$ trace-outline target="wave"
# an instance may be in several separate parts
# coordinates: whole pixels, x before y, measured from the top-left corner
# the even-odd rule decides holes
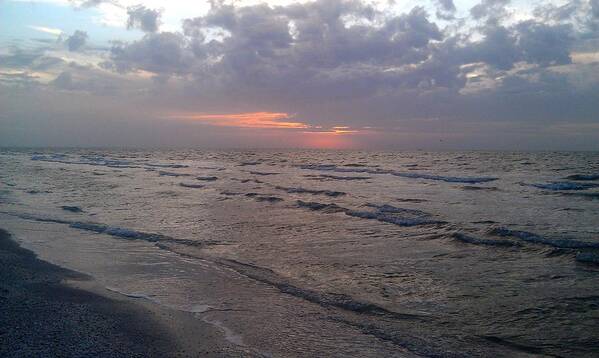
[[[160,171],[157,173],[161,176],[177,177],[186,176],[191,176],[191,174],[183,173],[179,173],[164,171]]]
[[[82,213],[83,211],[80,207],[76,206],[61,206],[61,209],[67,211],[75,213]]]
[[[245,196],[248,197],[252,198],[257,201],[260,202],[268,202],[272,203],[284,201],[284,199],[274,196],[252,192],[250,193],[246,193]]]
[[[90,156],[80,156],[80,160],[71,159],[66,155],[62,154],[42,155],[37,154],[31,157],[31,161],[40,161],[74,165],[75,164],[83,165],[102,166],[113,168],[140,168],[141,166],[135,164],[129,161],[116,160],[102,157]]]
[[[445,224],[446,222],[433,219],[430,214],[418,210],[399,208],[389,205],[383,205],[367,204],[365,205],[376,209],[373,211],[362,211],[345,208],[333,203],[331,204],[326,204],[315,202],[306,202],[299,200],[295,203],[300,207],[309,209],[315,211],[322,211],[326,213],[337,213],[342,212],[349,216],[358,218],[378,221],[406,227],[422,225]]]
[[[599,174],[574,174],[576,175],[571,175],[566,177],[565,179],[571,180],[584,181],[590,181],[599,180]]]
[[[332,197],[337,197],[346,195],[346,193],[345,192],[326,190],[317,190],[307,189],[299,187],[289,187],[275,186],[276,189],[284,191],[288,193],[308,194],[315,195],[324,195]]]
[[[574,192],[563,192],[565,193],[560,193],[561,195],[582,198],[590,200],[599,200],[599,192],[590,192],[586,193]]]
[[[310,210],[317,211],[322,211],[328,213],[333,213],[344,212],[348,210],[348,209],[341,207],[334,203],[330,204],[326,204],[315,202],[305,202],[297,199],[296,203],[299,207],[306,208]]]
[[[218,180],[218,178],[214,176],[199,176],[195,178],[196,180],[205,181],[214,181]]]
[[[204,188],[205,186],[201,184],[190,184],[181,182],[180,184],[179,182],[179,186],[187,188]]]
[[[576,254],[575,260],[581,262],[585,263],[598,264],[599,266],[599,253],[593,252],[580,252]]]
[[[72,221],[65,220],[53,218],[44,217],[40,217],[33,215],[25,213],[21,213],[1,212],[4,214],[10,215],[21,218],[22,219],[43,222],[62,224],[67,224],[67,225],[72,223]]]
[[[502,338],[495,336],[483,335],[479,336],[490,342],[500,345],[504,346],[515,351],[527,353],[527,354],[542,355],[543,353],[543,349],[538,347],[531,346],[518,343]]]
[[[505,237],[514,237],[527,242],[549,246],[557,248],[572,249],[594,248],[599,249],[599,242],[593,242],[583,241],[571,238],[549,238],[541,236],[537,234],[525,231],[513,230],[505,228],[494,228],[489,233],[493,235]]]
[[[422,225],[443,224],[446,222],[433,219],[431,214],[419,210],[411,209],[401,208],[386,204],[384,205],[366,204],[365,206],[376,209],[373,211],[346,210],[345,214],[350,216],[367,219],[373,219],[378,221],[406,227]]]
[[[452,183],[465,183],[474,184],[494,181],[499,179],[494,177],[461,177],[441,176],[433,175],[418,173],[407,173],[393,172],[392,175],[406,178],[425,179],[431,180],[442,181]]]
[[[126,297],[137,299],[143,299],[159,304],[160,302],[153,297],[155,296],[142,293],[133,292],[131,293],[124,292],[112,287],[106,286],[108,287],[104,287],[109,291],[122,295]]]
[[[363,176],[339,176],[333,175],[321,174],[319,175],[305,175],[303,176],[310,179],[308,180],[339,180],[346,181],[365,180],[372,179],[371,177]]]
[[[406,214],[425,217],[431,216],[430,214],[420,210],[412,209],[401,208],[386,204],[380,205],[368,203],[365,206],[373,208],[382,213],[383,213]]]
[[[423,179],[448,182],[453,183],[465,183],[472,184],[488,182],[498,180],[496,177],[463,177],[443,176],[421,173],[403,172],[386,169],[381,169],[359,168],[355,167],[349,168],[343,168],[330,164],[309,164],[307,165],[299,165],[299,169],[326,171],[330,171],[344,173],[363,173],[379,175],[382,174],[387,174],[400,177],[416,179]]]
[[[253,198],[259,202],[265,202],[274,203],[283,201],[283,199],[275,196],[257,196]]]
[[[322,211],[327,213],[346,212],[348,209],[337,205],[333,203],[329,204],[320,203],[316,202],[305,202],[300,200],[296,200],[297,206],[309,209],[315,211]]]
[[[180,168],[186,168],[190,167],[188,165],[178,164],[161,164],[145,163],[144,165],[151,167],[162,168],[171,168],[175,169]]]
[[[356,163],[347,163],[349,164],[344,164],[341,166],[348,167],[368,167],[371,165]]]
[[[237,261],[232,259],[222,259],[217,262],[228,267],[241,274],[252,279],[269,285],[277,288],[280,292],[294,296],[325,307],[334,307],[353,312],[372,315],[392,317],[398,319],[408,319],[421,320],[426,318],[424,316],[406,313],[395,312],[374,304],[357,300],[349,295],[343,294],[321,292],[296,286],[286,281],[272,270],[254,265]]]
[[[443,224],[447,222],[425,218],[413,217],[415,218],[404,217],[378,212],[348,210],[344,213],[349,216],[361,218],[366,219],[374,219],[378,221],[392,224],[405,227],[424,225]]]
[[[250,174],[254,175],[265,176],[278,175],[281,173],[271,172],[267,172],[253,171],[249,171]]]
[[[500,190],[496,187],[490,187],[472,186],[462,186],[461,189],[466,190],[479,191],[483,190],[484,191],[495,191]]]
[[[452,351],[447,351],[443,346],[436,342],[432,341],[427,341],[418,336],[410,335],[401,330],[386,330],[373,324],[362,322],[356,322],[344,319],[335,318],[334,320],[345,324],[355,328],[365,334],[370,335],[384,341],[389,342],[406,350],[415,354],[415,356],[441,358],[464,358],[473,356],[473,354],[459,353]]]
[[[531,184],[521,183],[521,185],[534,187],[542,189],[555,191],[570,190],[577,191],[590,189],[599,187],[599,184],[593,183],[564,182],[554,182],[542,184],[543,183],[535,183]]]
[[[236,196],[243,195],[243,193],[239,192],[225,191],[221,191],[220,193],[221,195],[230,196]]]
[[[138,161],[138,162],[127,160],[123,160],[105,157],[97,155],[81,155],[77,158],[70,157],[69,155],[57,153],[59,154],[34,154],[30,160],[37,161],[51,162],[65,164],[74,164],[98,166],[103,166],[113,168],[141,168],[145,166],[148,170],[156,168],[170,168],[174,169],[183,168],[188,168],[188,165],[180,164],[147,163]]]
[[[477,245],[498,246],[506,247],[521,246],[520,243],[508,240],[486,239],[482,239],[461,233],[453,233],[452,237],[457,240],[465,243]]]
[[[36,216],[31,214],[23,213],[1,212],[5,214],[21,218],[21,219],[67,225],[72,228],[87,231],[103,234],[127,240],[140,240],[155,243],[157,244],[163,242],[187,245],[188,246],[203,246],[209,244],[214,244],[217,242],[200,241],[196,240],[175,238],[166,235],[154,233],[150,233],[98,223],[76,221],[45,217]]]

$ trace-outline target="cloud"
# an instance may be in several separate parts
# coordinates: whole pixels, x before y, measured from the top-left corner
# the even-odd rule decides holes
[[[436,15],[439,19],[446,20],[452,20],[454,19],[454,15],[456,11],[456,7],[453,1],[454,0],[438,0],[436,1],[437,9]]]
[[[185,73],[191,71],[194,63],[193,55],[190,49],[186,45],[186,40],[181,34],[166,32],[159,33],[147,33],[141,40],[128,44],[117,44],[111,49],[112,60],[117,70],[122,71],[142,70],[153,72],[157,74],[164,74]]]
[[[437,0],[437,2],[440,6],[443,11],[450,12],[455,12],[456,10],[455,4],[454,4],[453,0]]]
[[[128,18],[127,23],[127,29],[136,28],[149,33],[157,32],[159,28],[160,24],[161,11],[149,9],[142,5],[135,6],[129,7],[127,9]]]
[[[472,9],[473,19],[488,20],[472,29],[479,35],[452,33],[442,30],[432,21],[424,8],[416,6],[406,13],[392,14],[357,0],[320,0],[283,6],[238,6],[216,3],[205,16],[184,20],[182,33],[172,32],[147,33],[141,40],[115,45],[110,57],[114,68],[121,72],[149,71],[162,80],[174,76],[185,85],[183,97],[205,98],[208,103],[227,97],[244,104],[265,102],[306,114],[312,124],[328,124],[342,118],[354,118],[354,124],[358,125],[360,113],[364,112],[363,126],[369,120],[391,127],[394,118],[418,118],[424,110],[446,118],[457,118],[465,113],[473,117],[481,114],[460,108],[475,91],[483,91],[485,100],[509,96],[509,91],[504,91],[507,79],[521,71],[529,71],[518,78],[527,83],[537,81],[544,67],[571,65],[570,55],[576,40],[575,28],[569,23],[536,20],[506,21],[508,0],[484,0]],[[450,1],[438,5],[445,11],[454,11]],[[335,114],[324,119],[319,111]],[[558,83],[546,83],[546,92]],[[505,107],[497,113],[512,113]],[[366,110],[356,108],[359,102]]]
[[[70,52],[71,51],[77,51],[83,48],[87,40],[88,36],[86,32],[78,30],[76,30],[73,35],[69,36],[66,41],[66,44]]]
[[[67,0],[74,6],[80,8],[86,8],[95,7],[102,4],[109,4],[121,7],[119,1],[115,0]]]
[[[470,9],[470,13],[473,18],[477,20],[487,18],[490,22],[497,21],[506,15],[506,6],[511,3],[511,0],[481,0],[481,2]]]
[[[518,45],[522,52],[523,59],[530,63],[536,63],[545,66],[553,64],[567,64],[571,63],[570,55],[574,42],[573,32],[571,26],[567,24],[561,25],[548,25],[532,21],[526,21],[517,25],[516,29],[519,38]]]
[[[599,18],[599,0],[590,0],[591,7],[593,16],[597,18]]]
[[[382,13],[358,1],[322,1],[279,7],[259,5],[249,7],[215,6],[206,16],[187,20],[183,24],[183,37],[173,33],[148,34],[142,40],[116,47],[113,52],[113,60],[119,69],[185,74],[196,79],[199,87],[208,86],[213,89],[233,87],[239,90],[250,87],[259,92],[284,91],[311,93],[315,96],[351,96],[372,91],[383,81],[390,86],[418,86],[422,81],[444,85],[453,85],[445,72],[434,73],[438,68],[426,61],[432,54],[431,41],[442,40],[442,34],[438,27],[428,20],[426,11],[418,6],[409,13],[388,18]],[[346,17],[364,21],[383,21],[379,27],[366,24],[348,24]],[[350,84],[356,86],[354,95],[346,91]],[[416,78],[409,72],[419,72],[424,78]]]
[[[218,126],[247,128],[259,128],[282,129],[305,129],[310,127],[305,123],[289,121],[293,116],[287,113],[267,112],[253,112],[249,113],[223,114],[180,113],[167,115],[165,118],[196,121],[211,125]]]
[[[53,85],[60,89],[72,90],[74,88],[73,83],[72,74],[69,72],[62,72],[56,79],[52,81],[52,85]]]
[[[37,31],[47,33],[52,35],[59,36],[63,33],[63,31],[59,29],[46,27],[42,26],[27,26],[30,28]]]

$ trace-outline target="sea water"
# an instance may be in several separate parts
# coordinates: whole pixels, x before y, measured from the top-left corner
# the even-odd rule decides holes
[[[48,261],[89,274],[109,289],[137,299],[143,299],[190,313],[222,330],[231,341],[263,355],[282,356],[586,356],[599,355],[599,153],[551,152],[527,153],[491,152],[399,152],[290,150],[222,151],[176,150],[5,150],[0,151],[0,226],[10,230],[22,244]]]

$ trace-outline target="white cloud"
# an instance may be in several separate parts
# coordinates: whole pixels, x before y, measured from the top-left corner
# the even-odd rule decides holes
[[[27,26],[31,29],[42,32],[50,34],[57,36],[60,36],[63,32],[63,31],[59,29],[46,27],[42,26],[36,26],[30,25],[32,26]]]

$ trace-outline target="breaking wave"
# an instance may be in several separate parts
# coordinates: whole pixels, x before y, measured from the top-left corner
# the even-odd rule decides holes
[[[367,207],[373,208],[376,210],[366,211],[355,210],[342,207],[335,204],[326,204],[314,202],[306,202],[299,200],[297,202],[298,207],[306,208],[315,211],[322,211],[328,213],[335,213],[342,212],[349,216],[364,219],[373,220],[405,227],[422,225],[443,224],[447,222],[433,219],[430,214],[417,210],[400,208],[389,205],[384,205],[366,204]]]
[[[309,170],[330,171],[342,173],[355,173],[380,174],[387,174],[400,177],[416,179],[422,179],[440,181],[455,183],[465,183],[472,184],[488,182],[497,180],[499,178],[491,177],[463,177],[441,176],[422,173],[402,172],[393,170],[385,169],[357,168],[359,167],[343,168],[329,164],[312,164],[308,165],[300,165],[299,168]]]

